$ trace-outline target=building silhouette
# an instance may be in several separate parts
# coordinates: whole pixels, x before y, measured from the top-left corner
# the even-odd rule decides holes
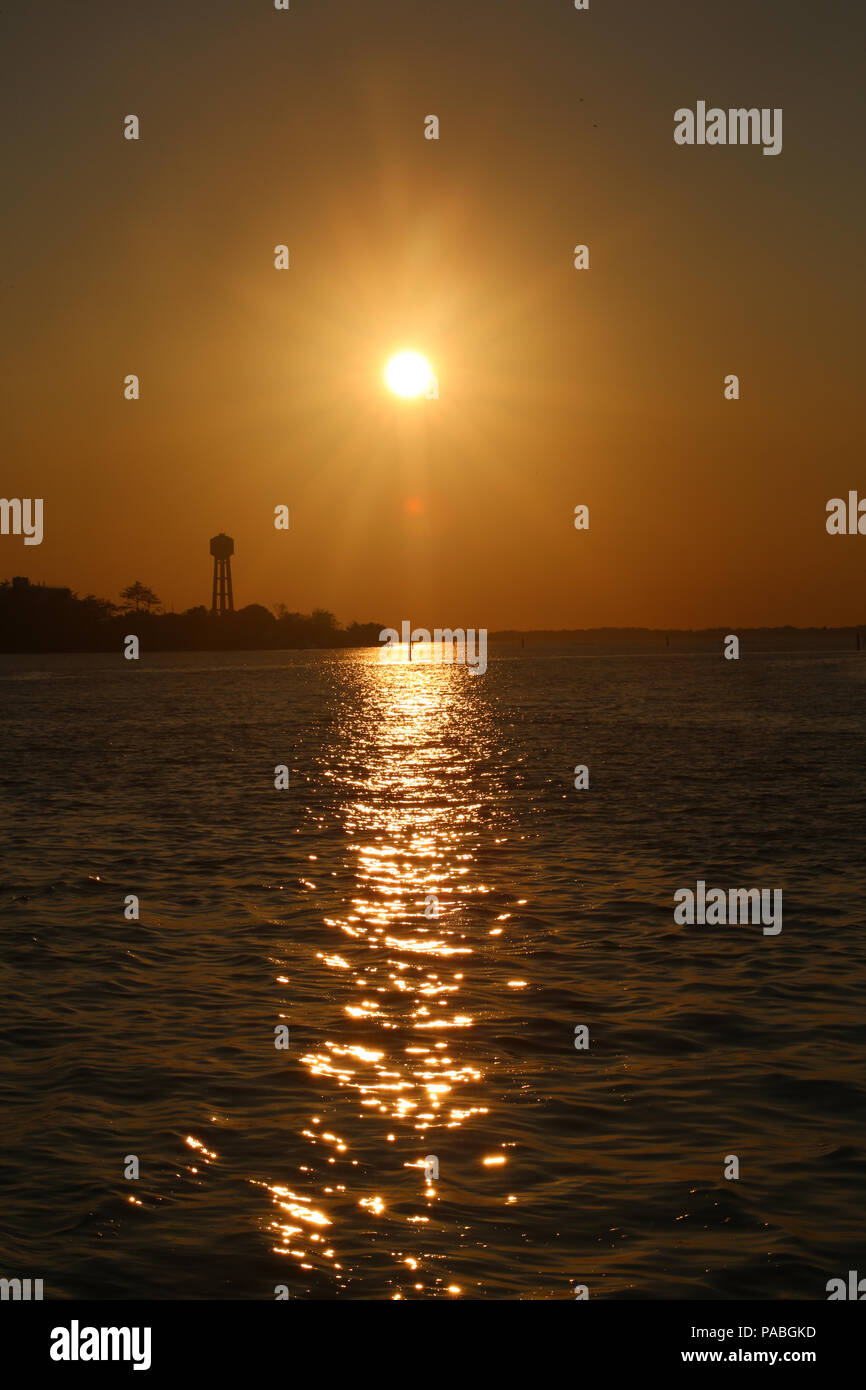
[[[231,557],[234,551],[233,538],[221,533],[210,540],[210,553],[214,557],[212,603],[212,612],[222,614],[233,611],[233,600],[231,570]]]

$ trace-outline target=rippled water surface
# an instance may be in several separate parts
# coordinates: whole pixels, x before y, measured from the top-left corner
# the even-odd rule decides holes
[[[105,655],[0,657],[2,820],[2,1274],[44,1277],[46,1297],[273,1298],[277,1283],[299,1298],[571,1298],[578,1282],[600,1297],[825,1298],[826,1280],[864,1266],[864,898],[866,656],[584,657],[550,649],[494,652],[482,678],[459,667],[380,664],[377,652],[160,654],[134,664]],[[672,894],[700,878],[710,886],[783,888],[783,932],[772,938],[755,926],[675,926]],[[126,895],[139,895],[140,921],[124,920]],[[590,767],[590,789],[574,790],[575,765]],[[739,1156],[740,1180],[724,1180],[727,1154]],[[139,1156],[139,1181],[123,1178],[127,1155]],[[274,789],[276,765],[290,768],[289,790]],[[589,1050],[573,1045],[579,1024],[589,1027]],[[279,1024],[289,1027],[288,1049],[274,1047]]]

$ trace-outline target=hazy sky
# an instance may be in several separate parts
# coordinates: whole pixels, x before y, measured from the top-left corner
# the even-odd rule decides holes
[[[234,599],[398,624],[508,626],[843,624],[866,620],[866,538],[826,535],[826,501],[866,487],[863,350],[863,4],[736,0],[720,3],[593,0],[584,14],[569,0],[295,0],[281,13],[266,0],[64,4],[7,7],[0,30],[9,69],[1,91],[5,202],[2,496],[45,498],[45,539],[40,548],[0,536],[0,578],[19,574],[112,598],[137,577],[177,609],[210,600],[209,537],[222,530],[235,537]],[[773,159],[756,147],[677,147],[673,112],[697,104],[783,108],[784,151]],[[387,357],[406,346],[426,354],[439,378],[440,400],[399,400],[381,380]],[[140,375],[141,400],[123,400],[126,374]],[[290,506],[290,532],[273,529],[275,505]],[[723,399],[726,374],[740,375],[741,400]],[[289,244],[291,269],[273,269],[275,244]],[[590,270],[573,269],[575,244],[589,244]],[[139,142],[122,138],[127,113],[141,119]],[[439,142],[424,140],[424,116],[440,117]],[[572,526],[577,503],[590,506],[589,531]]]

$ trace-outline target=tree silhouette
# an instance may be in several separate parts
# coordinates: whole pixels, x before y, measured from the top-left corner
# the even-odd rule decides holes
[[[121,598],[127,601],[127,611],[134,611],[139,612],[143,608],[146,612],[160,604],[160,600],[153,590],[137,580],[121,592]]]

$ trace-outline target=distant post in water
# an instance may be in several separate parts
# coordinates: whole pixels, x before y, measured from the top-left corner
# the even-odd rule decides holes
[[[221,533],[210,540],[210,552],[214,559],[212,605],[212,612],[222,614],[233,611],[233,600],[231,570],[231,557],[234,551],[233,538]]]

